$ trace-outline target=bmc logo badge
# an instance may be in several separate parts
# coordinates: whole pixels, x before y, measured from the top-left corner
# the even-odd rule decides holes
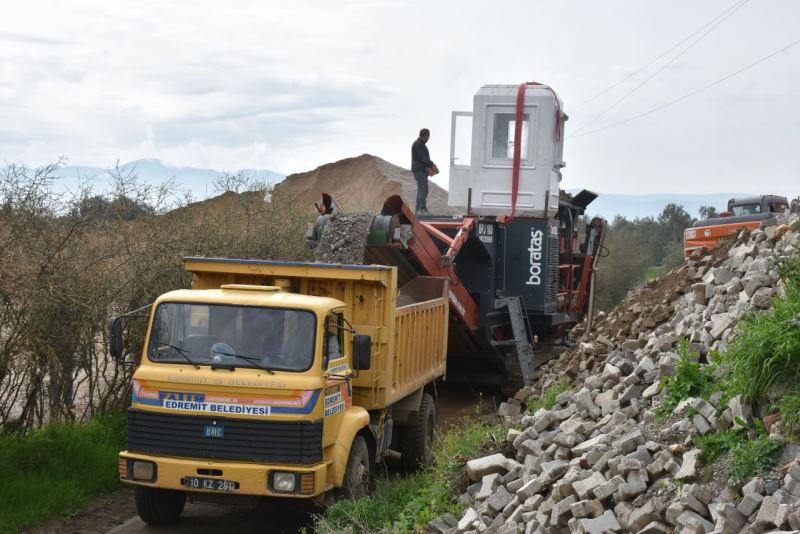
[[[224,438],[224,426],[217,426],[216,421],[214,421],[212,425],[204,425],[204,437],[213,438]]]
[[[528,249],[529,253],[529,278],[525,285],[533,285],[537,286],[541,284],[541,277],[542,267],[541,263],[542,257],[542,253],[543,231],[531,227],[530,240]]]

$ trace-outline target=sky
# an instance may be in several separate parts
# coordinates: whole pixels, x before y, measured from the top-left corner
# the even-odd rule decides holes
[[[681,97],[730,74],[800,38],[800,0],[611,0],[395,1],[337,0],[249,1],[80,1],[3,0],[0,38],[0,160],[40,165],[66,157],[71,164],[108,167],[119,161],[156,157],[171,165],[221,169],[262,168],[289,174],[347,157],[371,153],[408,168],[411,144],[421,126],[431,128],[430,153],[444,171],[439,181],[446,186],[451,110],[470,110],[472,97],[481,85],[536,80],[557,90],[568,114],[563,188],[584,188],[611,193],[708,193],[731,191],[793,195],[800,193],[800,44],[710,88],[661,110],[615,127],[605,128]],[[716,22],[644,70],[639,69],[723,13]],[[593,118],[630,93],[598,119]]]

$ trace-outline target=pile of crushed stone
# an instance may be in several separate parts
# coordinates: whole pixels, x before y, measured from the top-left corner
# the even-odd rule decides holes
[[[367,240],[372,221],[375,216],[373,212],[360,211],[356,212],[340,212],[333,215],[325,228],[315,250],[315,261],[325,263],[332,263],[358,265],[363,264]]]

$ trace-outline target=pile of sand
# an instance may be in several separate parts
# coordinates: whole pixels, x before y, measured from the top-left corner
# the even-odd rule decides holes
[[[276,186],[276,190],[298,204],[312,206],[314,202],[320,202],[322,192],[330,194],[343,211],[365,211],[379,212],[387,198],[393,195],[400,195],[413,210],[415,205],[416,191],[416,183],[410,171],[392,164],[376,156],[365,154],[360,156],[323,165],[311,171],[289,175],[281,183]],[[433,214],[454,214],[459,212],[447,205],[448,192],[429,180],[428,209]]]

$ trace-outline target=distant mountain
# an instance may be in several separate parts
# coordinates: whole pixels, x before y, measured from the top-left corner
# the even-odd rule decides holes
[[[205,198],[215,193],[214,188],[214,181],[224,173],[219,170],[188,167],[179,167],[167,165],[157,159],[139,159],[119,165],[123,173],[133,172],[146,183],[159,184],[174,178],[176,185],[190,190],[195,198]],[[61,179],[62,187],[66,189],[74,189],[80,181],[89,180],[98,192],[104,192],[110,183],[110,176],[107,169],[98,167],[87,166],[69,165],[60,168],[57,174]],[[271,170],[253,169],[240,169],[226,172],[230,174],[242,172],[257,179],[273,183],[281,182],[286,176]]]
[[[718,211],[722,211],[731,197],[751,196],[740,193],[695,194],[644,194],[636,195],[599,193],[598,197],[588,208],[587,212],[591,215],[601,215],[611,220],[616,214],[622,214],[629,219],[658,215],[668,203],[675,203],[683,206],[690,215],[697,217],[700,206],[714,206]],[[157,159],[139,159],[119,165],[123,173],[134,171],[143,181],[153,184],[160,184],[173,178],[178,186],[190,190],[195,199],[205,199],[215,194],[214,182],[224,172],[214,169],[170,166]],[[106,192],[110,184],[110,176],[107,169],[90,166],[70,165],[59,168],[58,173],[62,189],[75,190],[78,183],[88,179],[98,193]],[[286,175],[273,171],[262,169],[240,169],[227,171],[230,175],[240,172],[271,183],[282,182]],[[576,194],[579,189],[569,189],[569,193]]]
[[[752,196],[751,194],[741,193],[685,194],[642,194],[638,195],[598,193],[598,198],[588,206],[587,211],[590,215],[600,215],[610,220],[619,213],[629,219],[650,216],[654,217],[661,213],[664,207],[670,203],[681,205],[693,217],[698,218],[698,209],[702,206],[714,206],[719,212],[725,209],[730,198]],[[581,190],[570,188],[569,193],[575,194]]]

